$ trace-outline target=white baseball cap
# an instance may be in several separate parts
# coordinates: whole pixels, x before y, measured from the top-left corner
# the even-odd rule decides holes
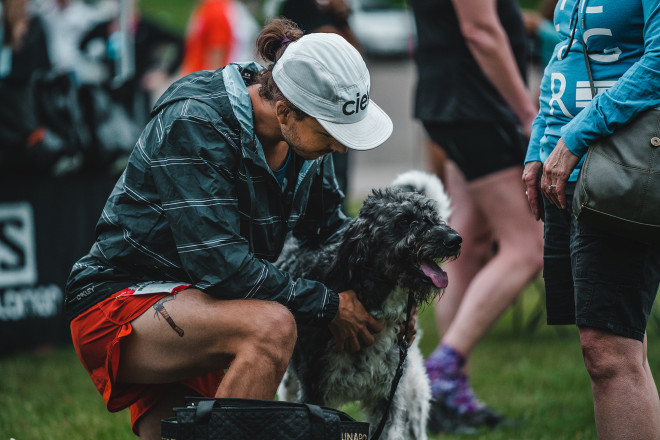
[[[304,36],[289,44],[280,59],[276,62],[272,72],[274,81],[284,96],[295,106],[318,121],[330,135],[343,145],[356,150],[368,150],[380,145],[390,137],[393,129],[392,121],[387,114],[370,99],[370,77],[366,65],[359,52],[340,35],[328,33],[312,33]]]

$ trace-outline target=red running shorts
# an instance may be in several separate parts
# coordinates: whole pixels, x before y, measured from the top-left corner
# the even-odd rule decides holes
[[[109,411],[115,412],[129,407],[133,431],[137,436],[136,423],[139,418],[157,403],[168,384],[151,384],[119,383],[115,381],[119,365],[121,350],[121,340],[132,332],[131,322],[146,311],[165,296],[178,293],[188,288],[188,284],[179,285],[173,284],[171,292],[155,293],[144,295],[133,295],[134,289],[128,288],[115,293],[103,301],[91,307],[73,320],[70,325],[74,348],[78,356],[104,400]],[[213,397],[224,374],[223,370],[209,373],[179,382],[201,396]]]

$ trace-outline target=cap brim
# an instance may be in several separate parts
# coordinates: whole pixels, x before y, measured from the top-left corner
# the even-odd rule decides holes
[[[349,124],[335,123],[322,120],[317,118],[318,122],[323,126],[330,135],[343,145],[354,150],[369,150],[377,147],[386,141],[392,133],[393,129],[393,123],[387,114],[371,100],[370,100],[365,117],[361,121]]]

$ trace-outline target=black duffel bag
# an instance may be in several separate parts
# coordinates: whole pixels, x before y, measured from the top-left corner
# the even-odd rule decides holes
[[[349,439],[354,440],[368,440],[369,424],[364,422],[357,422],[347,414],[335,409],[313,405],[287,402],[246,399],[218,398],[187,398],[185,407],[174,407],[175,417],[163,419],[161,424],[162,440],[213,440],[217,439],[246,440],[294,440],[298,439],[331,440]]]

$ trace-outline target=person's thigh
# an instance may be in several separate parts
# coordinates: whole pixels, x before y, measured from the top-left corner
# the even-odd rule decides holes
[[[448,224],[463,236],[463,249],[473,247],[475,242],[482,243],[488,241],[487,247],[492,245],[492,232],[486,217],[485,213],[481,211],[475,202],[469,190],[469,186],[457,165],[451,160],[447,160],[445,164],[446,183],[447,191],[451,201],[452,211]]]
[[[563,210],[557,207],[542,195],[544,206],[544,262],[543,275],[545,283],[547,321],[548,325],[570,325],[575,324],[575,300],[573,278],[571,266],[571,256],[570,245],[573,228],[572,213],[568,210]],[[570,183],[566,189],[567,197],[571,198],[574,190],[574,183]]]
[[[485,214],[485,218],[490,226],[501,249],[511,247],[517,252],[529,252],[530,256],[541,260],[542,238],[542,224],[536,221],[530,209],[524,193],[524,187],[521,179],[522,167],[517,165],[490,174],[468,183],[468,188],[473,199],[481,211]]]
[[[175,382],[211,371],[227,368],[235,355],[245,344],[263,334],[265,325],[280,320],[293,322],[293,318],[285,307],[274,302],[257,300],[218,300],[196,289],[189,289],[174,295],[165,297],[144,313],[131,322],[132,332],[122,342],[117,382],[156,383]]]
[[[658,289],[660,278],[660,254],[656,246],[623,237],[585,225],[574,219],[576,235],[572,240],[571,256],[576,299],[576,324],[581,327],[590,327],[606,330],[623,337],[643,341],[648,320]]]
[[[452,201],[452,213],[449,220],[449,225],[459,233],[463,240],[460,258],[446,263],[443,267],[449,275],[450,282],[435,309],[438,327],[441,334],[445,334],[452,322],[463,300],[464,295],[469,285],[475,276],[483,267],[492,255],[493,251],[492,231],[485,216],[476,205],[469,192],[465,180],[456,164],[449,160],[445,163],[445,177],[448,193]]]

